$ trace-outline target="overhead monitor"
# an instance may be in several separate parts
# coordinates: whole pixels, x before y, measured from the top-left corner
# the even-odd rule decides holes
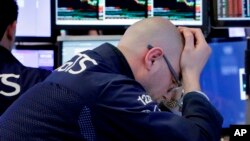
[[[246,48],[247,43],[244,38],[240,38],[236,39],[232,38],[231,39],[213,40],[209,42],[210,47],[212,48],[212,52],[206,65],[202,73],[200,81],[201,81],[201,86],[202,90],[206,93],[209,98],[211,103],[215,106],[222,115],[224,119],[223,124],[223,128],[229,128],[231,124],[236,124],[240,125],[242,124],[246,124],[246,101],[247,97],[246,92],[246,84],[244,73],[244,52]]]
[[[97,47],[106,42],[111,44],[115,46],[117,46],[121,36],[111,36],[105,35],[107,36],[72,36],[58,37],[59,45],[60,43],[59,50],[59,65],[60,65],[71,59],[73,56],[82,51],[89,50],[90,50]]]
[[[193,26],[200,27],[205,25],[208,26],[206,21],[207,19],[206,13],[207,15],[206,0],[56,0],[56,25],[60,27],[69,28],[80,26],[85,27],[90,27],[96,26],[100,27],[115,26],[128,26],[144,18],[157,16],[162,17],[169,19],[176,25],[189,26]]]
[[[205,14],[204,16],[205,8],[207,7],[203,7],[205,2],[206,1],[200,0],[153,0],[153,14],[151,15],[155,16],[164,17],[171,20],[175,25],[192,26],[202,26],[204,23],[204,18],[206,18]]]
[[[55,65],[54,56],[54,50],[44,49],[40,48],[32,47],[32,49],[24,48],[13,49],[12,52],[12,53],[24,66],[36,68],[41,68],[49,70],[53,70]],[[35,48],[37,49],[34,49]]]
[[[212,7],[213,5],[212,13],[213,11],[212,20],[212,25],[216,28],[237,27],[250,27],[250,23],[249,25],[250,19],[250,0],[213,0],[212,3],[213,1]]]
[[[112,25],[113,26],[117,25],[119,26],[130,25],[137,21],[147,17],[147,11],[148,7],[147,4],[147,0],[56,0],[56,25],[61,26],[104,26],[108,26]]]
[[[31,42],[40,41],[46,41],[51,39],[52,35],[52,23],[53,19],[52,12],[52,4],[51,0],[17,0],[18,7],[19,7],[17,23],[16,36],[16,40],[19,41],[33,41]]]

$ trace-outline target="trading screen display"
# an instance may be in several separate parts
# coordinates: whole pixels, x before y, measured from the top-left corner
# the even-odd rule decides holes
[[[94,0],[90,1],[86,0],[59,0],[57,4],[58,6],[58,20],[77,20],[85,20],[98,19],[98,0]]]
[[[52,50],[37,50],[19,49],[14,49],[13,48],[12,53],[24,66],[36,68],[41,68],[49,70],[53,70],[54,68],[54,51]]]
[[[59,25],[97,25],[101,24],[104,18],[104,10],[103,12],[104,4],[104,0],[56,0],[56,24]]]
[[[146,18],[147,16],[147,0],[106,0],[106,4],[105,17],[107,19],[139,19]]]
[[[16,36],[19,37],[51,37],[51,5],[50,0],[17,0],[18,8],[18,16],[17,23]]]
[[[217,10],[218,20],[234,20],[238,21],[245,20],[250,20],[250,0],[217,0]]]
[[[164,17],[171,20],[174,24],[179,25],[183,25],[187,24],[192,25],[202,25],[202,0],[154,0],[154,4],[153,13],[154,16]]]
[[[202,9],[203,1],[201,0],[56,0],[56,25],[87,25],[91,26],[106,25],[130,25],[144,18],[158,16],[169,19],[176,25],[202,26],[203,22],[203,14],[202,16],[203,7]]]
[[[246,90],[244,71],[244,53],[246,46],[246,40],[232,41],[228,40],[226,41],[213,41],[209,43],[212,50],[212,54],[211,54],[207,63],[202,73],[201,78],[201,85],[202,91],[206,93],[209,98],[211,103],[215,106],[222,115],[224,119],[223,124],[223,128],[228,128],[232,124],[246,124],[246,93],[245,88]]]

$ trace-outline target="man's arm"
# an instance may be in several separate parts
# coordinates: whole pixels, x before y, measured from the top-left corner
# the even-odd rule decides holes
[[[124,133],[124,137],[137,137],[141,140],[156,140],[193,141],[217,141],[220,137],[220,131],[222,123],[222,119],[220,115],[205,97],[195,92],[190,92],[184,96],[184,103],[182,112],[183,116],[178,116],[170,112],[161,112],[156,103],[151,100],[150,96],[146,94],[142,87],[134,81],[124,80],[114,80],[101,95],[101,103],[98,104],[99,113],[93,121],[100,121],[105,123],[97,123],[102,125],[107,123],[107,121],[112,121],[111,127],[109,123],[104,129],[98,129],[101,131],[106,130],[113,132]],[[122,128],[122,132],[118,131]],[[124,87],[117,87],[122,85]],[[120,137],[115,138],[119,139]],[[100,128],[104,127],[96,127]]]

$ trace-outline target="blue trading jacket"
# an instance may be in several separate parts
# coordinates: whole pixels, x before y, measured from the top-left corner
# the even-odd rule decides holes
[[[11,53],[11,52],[4,48],[5,47],[0,46],[0,117],[2,114],[7,108],[11,104],[23,93],[29,88],[39,82],[44,80],[51,72],[50,71],[34,68],[26,67],[21,64]]]
[[[81,52],[55,71],[43,82],[30,89],[15,102],[3,115],[0,120],[0,140],[9,141],[15,140],[16,141],[57,140],[76,141],[81,140],[92,141],[96,140],[101,141],[108,141],[112,140],[117,141],[179,141],[219,141],[222,119],[220,115],[210,103],[201,95],[195,92],[187,94],[184,98],[183,113],[183,117],[178,116],[170,112],[161,112],[156,103],[154,103],[141,85],[136,81],[130,68],[123,55],[116,48],[109,44],[104,44],[92,51]]]

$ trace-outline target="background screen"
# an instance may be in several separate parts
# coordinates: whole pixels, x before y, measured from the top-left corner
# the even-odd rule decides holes
[[[79,52],[86,50],[90,50],[97,47],[106,42],[107,42],[115,46],[117,46],[120,39],[120,36],[100,36],[94,37],[88,36],[85,36],[81,37],[72,37],[60,39],[61,45],[60,50],[61,48],[61,59],[60,64],[62,64],[69,60],[75,55]]]
[[[17,21],[17,25],[16,36],[19,37],[50,37],[51,35],[51,5],[50,0],[17,0],[19,8],[19,13]]]
[[[18,49],[14,49],[13,48],[12,53],[23,65],[30,67],[38,68],[42,68],[50,70],[53,70],[54,68],[54,51],[52,50],[36,50]]]
[[[56,25],[86,25],[90,26],[111,25],[130,25],[144,18],[155,16],[158,16],[170,19],[175,25],[199,26],[203,25],[203,0],[56,0]]]
[[[225,28],[226,27],[249,27],[250,15],[250,0],[212,0],[213,4],[212,10],[213,14],[211,17],[212,17],[212,26],[215,27]]]
[[[243,73],[244,75],[244,53],[246,46],[246,40],[231,41],[230,39],[220,41],[211,41],[209,44],[212,49],[212,53],[202,73],[201,78],[201,86],[203,91],[207,94],[210,99],[211,103],[217,108],[224,118],[223,127],[229,128],[229,124],[244,124],[246,120],[246,98]]]

